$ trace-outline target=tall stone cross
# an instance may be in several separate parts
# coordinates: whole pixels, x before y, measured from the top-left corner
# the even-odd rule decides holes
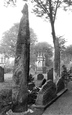
[[[21,102],[26,102],[27,100],[26,101],[28,94],[27,83],[27,79],[29,75],[29,69],[30,53],[30,38],[29,25],[28,10],[28,6],[29,5],[25,4],[23,9],[22,11],[23,15],[20,22],[18,35],[16,47],[16,54],[15,59],[14,70],[13,74],[14,86],[12,92],[12,97],[14,102],[23,103]]]

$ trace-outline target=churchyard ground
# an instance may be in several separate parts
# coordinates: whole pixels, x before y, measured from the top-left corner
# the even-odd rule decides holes
[[[72,115],[72,80],[70,83],[69,81],[68,87],[68,91],[65,93],[59,98],[50,106],[44,111],[43,115]]]
[[[51,105],[47,108],[46,109],[44,112],[44,113],[41,111],[38,112],[40,113],[36,115],[72,115],[72,80],[70,83],[69,81],[68,87],[68,91],[65,93],[59,98]],[[12,73],[9,73],[4,75],[5,82],[4,83],[0,83],[0,90],[6,87],[7,87],[11,88],[13,84],[12,77]],[[18,115],[18,113],[14,113],[11,111],[10,111],[6,114],[11,115]],[[24,115],[24,113],[19,113],[19,115]]]

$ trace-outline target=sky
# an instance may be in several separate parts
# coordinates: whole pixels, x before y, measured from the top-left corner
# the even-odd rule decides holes
[[[2,36],[5,31],[10,30],[8,29],[12,27],[14,23],[16,23],[20,22],[20,20],[22,16],[22,15],[21,11],[24,5],[24,4],[25,3],[20,0],[18,0],[17,5],[16,7],[10,7],[12,6],[5,7],[4,5],[4,1],[2,0],[0,0],[0,40],[2,40]],[[51,27],[49,21],[45,21],[43,18],[35,17],[37,16],[33,13],[31,13],[31,7],[33,6],[29,5],[29,20],[30,26],[34,31],[34,33],[36,33],[38,41],[39,42],[47,42],[52,45],[53,45],[53,42],[51,32]],[[71,45],[72,43],[72,12],[66,12],[60,9],[61,10],[58,10],[56,19],[55,26],[56,35],[59,36],[63,36],[67,42],[66,41],[66,45]]]

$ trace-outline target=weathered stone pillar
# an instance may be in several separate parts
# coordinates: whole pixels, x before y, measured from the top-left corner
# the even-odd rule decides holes
[[[3,69],[0,65],[0,82],[4,82],[4,67]]]
[[[30,39],[29,24],[28,11],[28,7],[26,3],[22,11],[23,15],[21,19],[19,29],[17,42],[16,51],[15,62],[13,75],[14,85],[12,92],[12,95],[13,101],[19,103],[19,104],[22,103],[26,104],[27,102],[28,91],[27,88],[27,78],[29,75],[29,69],[30,53]]]

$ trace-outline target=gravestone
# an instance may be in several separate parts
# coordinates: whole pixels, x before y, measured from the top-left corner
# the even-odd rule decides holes
[[[51,68],[47,74],[47,80],[49,80],[49,79],[53,81],[53,68]]]
[[[14,110],[12,111],[17,112],[21,112],[27,110],[28,107],[27,106],[28,90],[27,83],[27,79],[29,75],[29,70],[30,54],[30,38],[29,25],[28,10],[28,6],[29,5],[25,4],[23,9],[22,11],[23,15],[20,22],[18,36],[17,40],[16,49],[15,61],[14,66],[13,77],[14,85],[12,91],[12,96],[13,102],[15,106],[14,105]]]
[[[54,83],[50,80],[48,80],[42,87],[37,96],[36,103],[36,105],[45,105],[53,99],[56,95],[56,87],[55,83]]]
[[[3,69],[0,65],[0,82],[4,82],[4,67]]]
[[[38,74],[37,76],[37,80],[42,80],[44,77],[44,75],[42,74]]]
[[[45,84],[46,80],[45,78],[44,78],[41,83],[39,87],[41,87]]]

